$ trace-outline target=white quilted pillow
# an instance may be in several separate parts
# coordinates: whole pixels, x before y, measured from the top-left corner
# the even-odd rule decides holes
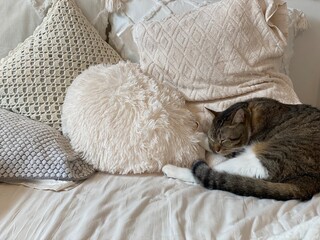
[[[216,110],[223,110],[235,102],[254,97],[271,97],[283,102],[294,103],[300,103],[293,89],[291,80],[283,74],[279,74],[279,68],[286,44],[286,40],[288,27],[287,22],[287,10],[285,2],[281,0],[222,0],[222,1],[202,7],[192,12],[180,15],[173,15],[162,21],[141,22],[135,26],[133,34],[139,50],[141,68],[155,78],[173,84],[184,94],[187,100],[201,105],[197,111],[203,111],[203,105]]]
[[[111,13],[109,17],[111,28],[109,35],[109,42],[120,55],[123,59],[138,63],[139,61],[139,55],[136,43],[134,41],[132,31],[135,24],[144,21],[159,21],[164,19],[173,14],[180,14],[192,11],[210,3],[217,2],[221,0],[169,0],[132,0],[130,1],[126,1],[125,6],[121,11]],[[294,51],[293,47],[296,35],[300,32],[304,31],[308,27],[306,15],[302,11],[295,9],[288,9],[288,23],[289,21],[288,37],[287,41],[288,45],[286,48],[281,62],[280,71],[289,76],[289,65]]]
[[[185,100],[179,92],[165,84],[160,84],[154,79],[142,73],[137,64],[121,62],[112,66],[102,65],[92,66],[77,77],[69,88],[63,105],[62,118],[62,132],[69,137],[72,146],[77,152],[81,152],[85,160],[99,170],[114,173],[126,174],[128,173],[159,172],[164,165],[169,164],[180,166],[190,167],[193,161],[199,157],[200,150],[196,131],[197,125],[194,117],[185,106]]]
[[[220,0],[169,0],[131,0],[125,2],[125,7],[120,11],[111,13],[109,17],[111,28],[108,41],[113,48],[120,54],[123,59],[138,63],[139,61],[139,55],[137,47],[134,41],[132,32],[134,25],[142,21],[148,21],[157,20],[159,21],[173,14],[179,14],[189,12],[207,4],[210,2],[216,2]]]

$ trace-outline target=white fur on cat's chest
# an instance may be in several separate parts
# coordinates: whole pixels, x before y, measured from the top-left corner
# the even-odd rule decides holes
[[[242,176],[247,177],[255,178],[264,179],[268,178],[268,172],[266,168],[262,165],[260,161],[256,156],[251,147],[250,146],[245,149],[245,151],[238,156],[231,159],[227,159],[223,161],[220,159],[222,162],[214,166],[213,163],[209,163],[209,166],[218,172],[223,172]],[[179,179],[183,181],[196,183],[196,181],[192,174],[190,169],[177,167],[172,165],[165,165],[162,170],[167,177]]]
[[[210,166],[215,170],[219,172],[225,172],[227,173],[240,175],[242,176],[255,178],[264,179],[268,178],[268,172],[266,168],[262,165],[259,159],[258,159],[253,151],[251,146],[247,147],[246,147],[245,151],[238,156],[234,158],[225,161],[217,165],[213,166]]]

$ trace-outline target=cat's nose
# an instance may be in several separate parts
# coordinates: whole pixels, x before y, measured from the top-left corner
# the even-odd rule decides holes
[[[221,147],[222,146],[218,145],[215,147],[215,150],[218,154],[221,150]]]

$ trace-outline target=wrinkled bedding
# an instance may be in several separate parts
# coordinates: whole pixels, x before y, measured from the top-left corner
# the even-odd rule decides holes
[[[313,197],[310,201],[304,202],[293,200],[285,202],[238,196],[227,192],[219,191],[209,191],[197,185],[192,185],[176,180],[166,178],[160,174],[127,176],[110,175],[98,173],[78,185],[71,182],[41,182],[26,182],[20,183],[28,186],[0,183],[0,239],[10,240],[75,239],[131,239],[148,240],[153,239],[173,240],[187,239],[194,240],[254,239],[320,239],[320,193]],[[318,75],[311,71],[302,71],[312,64],[299,64],[301,75],[296,68],[293,72],[296,76],[305,75]],[[304,46],[297,52],[309,55]],[[305,55],[301,55],[302,62],[308,59]],[[22,22],[31,26],[31,21]],[[317,62],[310,58],[308,62]],[[199,111],[193,104],[189,103],[194,108]],[[298,85],[306,84],[301,81]],[[56,191],[43,190],[51,189]]]
[[[250,197],[243,197],[221,191],[208,191],[197,185],[190,185],[178,180],[169,179],[159,174],[155,175],[120,176],[97,173],[92,177],[68,191],[62,191],[58,192],[38,190],[4,183],[0,183],[0,239],[145,239],[308,239],[320,239],[320,194],[313,197],[310,201],[300,202],[295,200],[284,202],[272,200],[263,200]]]

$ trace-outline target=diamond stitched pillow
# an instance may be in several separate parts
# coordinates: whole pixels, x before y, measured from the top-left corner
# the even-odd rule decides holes
[[[211,117],[205,107],[219,111],[223,110],[234,103],[255,97],[266,97],[273,98],[286,103],[301,103],[294,91],[291,80],[285,75],[280,73],[281,59],[286,45],[287,23],[287,10],[286,3],[282,0],[221,0],[220,2],[208,5],[186,14],[178,15],[172,15],[165,20],[141,22],[134,27],[133,34],[139,50],[141,68],[156,79],[169,82],[178,88],[186,97],[188,107],[196,116],[202,130],[207,131],[211,123]]]
[[[133,34],[139,50],[141,66],[143,70],[157,79],[171,83],[184,93],[188,101],[202,101],[215,103],[213,107],[217,110],[221,110],[235,102],[256,96],[272,97],[282,101],[298,103],[298,99],[292,88],[292,83],[286,76],[279,74],[278,69],[286,45],[287,23],[287,10],[285,2],[281,0],[268,1],[254,0],[223,0],[217,3],[211,4],[189,13],[178,15],[172,15],[167,19],[160,21],[141,22],[134,27]]]
[[[132,32],[134,25],[142,21],[152,21],[156,20],[158,21],[166,18],[173,14],[180,14],[189,12],[198,9],[204,5],[211,3],[221,1],[219,0],[199,0],[195,1],[185,0],[132,0],[126,2],[122,11],[111,13],[109,19],[111,27],[111,30],[109,34],[109,43],[120,54],[123,59],[127,59],[133,62],[139,62],[139,54],[135,41],[134,43]],[[288,35],[288,45],[281,60],[281,72],[289,75],[289,67],[293,52],[293,47],[296,35],[301,32],[307,29],[307,19],[304,13],[297,9],[288,9],[288,20],[289,24]]]
[[[13,111],[48,124],[60,130],[61,106],[63,102],[66,89],[71,83],[76,76],[91,65],[102,63],[117,63],[120,59],[119,55],[100,37],[98,33],[82,14],[76,5],[73,0],[56,0],[41,25],[35,30],[34,34],[27,39],[9,54],[7,57],[0,60],[0,108],[9,109]]]
[[[0,108],[0,180],[35,179],[44,179],[67,180],[75,181],[84,179],[94,173],[94,169],[82,160],[79,157],[73,150],[68,140],[55,129],[45,124],[35,121],[23,116]]]

